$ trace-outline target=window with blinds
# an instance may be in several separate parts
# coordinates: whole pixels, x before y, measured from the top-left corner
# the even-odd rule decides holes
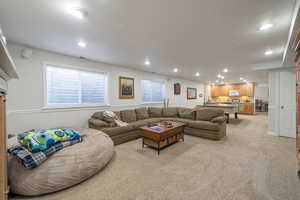
[[[146,80],[142,80],[142,94],[143,102],[145,103],[158,102],[162,102],[165,97],[165,84],[161,82],[155,81]]]
[[[106,105],[106,73],[99,73],[83,71],[75,69],[65,68],[56,67],[56,66],[47,65],[45,69],[46,77],[46,107],[61,107],[84,106],[91,106]]]

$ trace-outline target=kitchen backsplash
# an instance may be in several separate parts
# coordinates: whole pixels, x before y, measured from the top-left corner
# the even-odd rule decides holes
[[[214,102],[218,103],[227,102],[232,102],[232,100],[239,100],[241,104],[242,103],[251,103],[253,102],[253,98],[251,97],[246,96],[236,97],[222,96],[218,96],[220,97],[216,97],[209,100],[209,102]]]

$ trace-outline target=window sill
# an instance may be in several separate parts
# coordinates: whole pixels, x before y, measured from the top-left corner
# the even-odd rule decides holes
[[[144,102],[141,104],[163,104],[163,102]]]
[[[89,109],[100,108],[109,107],[111,106],[107,104],[105,105],[78,105],[62,106],[46,106],[41,109],[43,110],[65,110],[80,109]]]

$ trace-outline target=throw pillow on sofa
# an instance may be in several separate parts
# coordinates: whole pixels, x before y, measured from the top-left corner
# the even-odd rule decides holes
[[[195,111],[194,113],[193,109],[185,108],[178,108],[178,114],[180,118],[189,119],[193,120],[195,119],[194,115],[195,117]]]
[[[148,119],[149,117],[148,111],[146,107],[142,107],[144,108],[137,108],[135,109],[137,121],[138,120]]]
[[[148,110],[149,116],[152,117],[162,117],[162,108],[154,107],[149,107]]]
[[[110,117],[103,115],[103,116],[102,120],[110,124],[111,124],[115,125],[115,121]],[[120,112],[118,111],[112,111],[117,115],[120,119]]]

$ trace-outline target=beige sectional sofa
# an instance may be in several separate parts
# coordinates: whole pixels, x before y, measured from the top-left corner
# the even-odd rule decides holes
[[[145,107],[129,110],[123,110],[115,112],[121,120],[130,124],[125,127],[119,127],[110,119],[105,117],[102,112],[95,112],[89,120],[89,127],[92,128],[103,131],[111,137],[115,145],[139,138],[139,127],[147,125],[150,123],[155,123],[164,120],[171,120],[186,123],[187,125],[184,130],[185,134],[190,135],[211,139],[218,140],[222,139],[226,134],[226,120],[223,110],[205,108],[194,110],[194,109],[178,107],[161,108],[155,107]]]

